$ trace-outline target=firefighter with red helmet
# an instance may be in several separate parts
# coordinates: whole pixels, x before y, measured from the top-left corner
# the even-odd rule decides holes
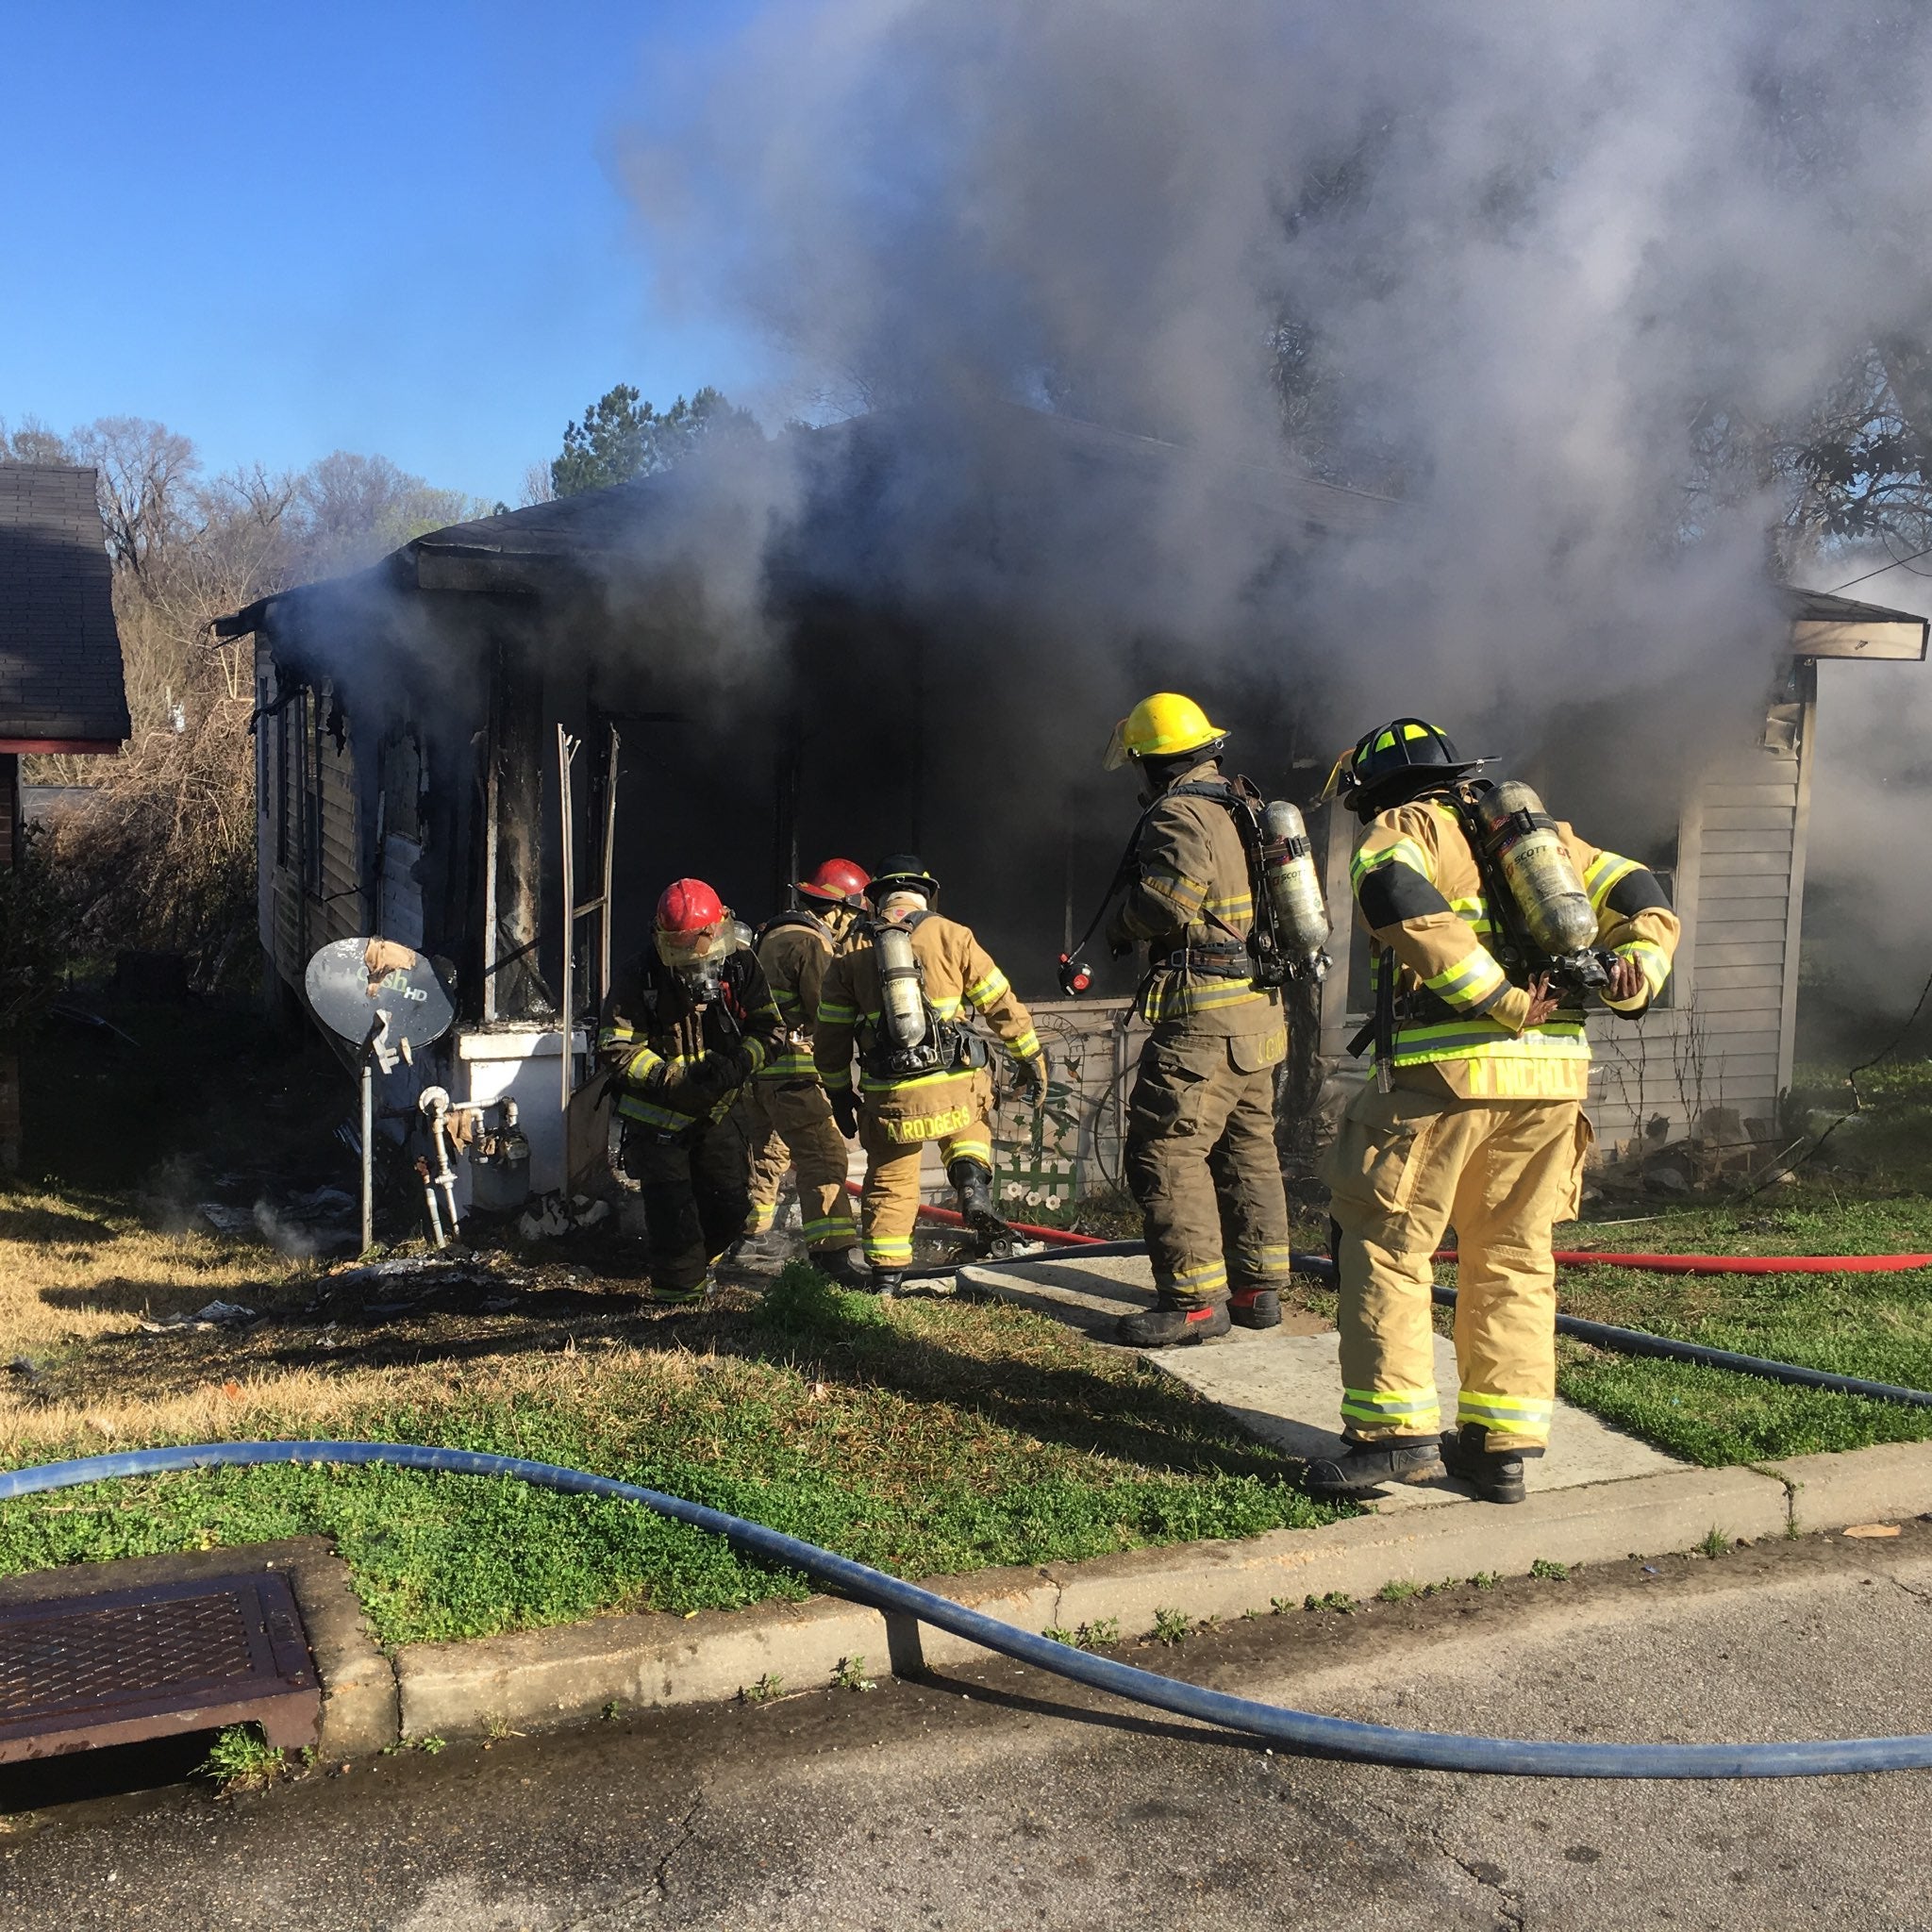
[[[742,1101],[751,1153],[751,1214],[745,1232],[759,1236],[773,1228],[781,1183],[788,1167],[796,1171],[805,1244],[813,1262],[837,1278],[851,1279],[857,1272],[851,1257],[858,1233],[847,1189],[847,1149],[813,1059],[813,1041],[825,970],[868,908],[869,874],[851,860],[834,857],[794,885],[796,906],[770,921],[759,936],[756,951],[786,1030],[781,1051],[747,1083]]]
[[[703,881],[684,877],[666,887],[657,905],[652,946],[619,978],[604,1007],[598,1037],[599,1058],[615,1072],[623,1171],[641,1187],[654,1298],[673,1305],[703,1302],[710,1263],[741,1235],[748,1210],[747,1164],[742,1129],[733,1113],[742,1086],[783,1051],[785,1030],[760,965],[716,891]]]

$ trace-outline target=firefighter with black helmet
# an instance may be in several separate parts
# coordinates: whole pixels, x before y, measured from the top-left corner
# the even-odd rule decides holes
[[[748,1210],[746,1149],[734,1111],[742,1085],[781,1053],[785,1031],[758,962],[715,890],[701,880],[685,878],[667,886],[657,904],[652,945],[617,981],[605,1004],[598,1034],[598,1058],[615,1073],[623,1171],[641,1186],[653,1298],[674,1305],[703,1302],[709,1266],[741,1233]]]
[[[1517,780],[1490,784],[1435,724],[1407,717],[1373,730],[1339,761],[1330,786],[1367,825],[1351,865],[1359,919],[1376,944],[1373,1035],[1375,1075],[1350,1104],[1324,1170],[1332,1193],[1340,1297],[1343,1453],[1309,1466],[1308,1488],[1324,1496],[1351,1496],[1450,1472],[1499,1504],[1524,1499],[1524,1461],[1546,1446],[1555,1398],[1553,1224],[1575,1214],[1589,1143],[1587,1000],[1631,1018],[1642,1013],[1666,983],[1680,929],[1658,880],[1639,862],[1587,843]],[[1457,1428],[1443,1435],[1433,1366],[1431,1257],[1453,1224],[1458,1255]]]
[[[959,1023],[969,1009],[993,1030],[1035,1100],[1043,1099],[1047,1084],[1046,1059],[1027,1011],[970,928],[935,911],[940,884],[918,857],[902,854],[887,860],[870,881],[875,913],[850,948],[833,957],[818,1002],[814,1059],[842,1132],[858,1138],[868,1159],[862,1204],[863,1248],[875,1291],[893,1293],[910,1263],[924,1146],[935,1141],[968,1223],[988,1241],[1006,1231],[991,1196],[991,1082],[984,1040]],[[856,1053],[860,1086],[851,1085]]]
[[[767,924],[757,941],[758,957],[786,1029],[782,1051],[749,1080],[742,1094],[750,1153],[751,1213],[745,1232],[757,1237],[772,1229],[783,1176],[789,1168],[796,1171],[805,1244],[814,1263],[840,1279],[856,1279],[852,1255],[858,1232],[846,1186],[848,1153],[811,1054],[825,969],[869,908],[867,873],[848,858],[826,859],[793,888],[798,904]]]
[[[1110,771],[1130,763],[1141,778],[1143,815],[1123,867],[1123,892],[1106,931],[1117,956],[1144,943],[1149,963],[1139,1004],[1151,1027],[1130,1098],[1124,1160],[1128,1186],[1141,1210],[1155,1277],[1156,1306],[1121,1321],[1119,1339],[1137,1346],[1165,1346],[1225,1334],[1232,1323],[1257,1329],[1279,1324],[1279,1291],[1291,1274],[1290,1223],[1274,1133],[1274,1073],[1287,1056],[1287,1031],[1281,991],[1257,982],[1255,873],[1244,825],[1259,795],[1221,771],[1227,735],[1188,696],[1164,691],[1146,698],[1117,724],[1104,762]]]

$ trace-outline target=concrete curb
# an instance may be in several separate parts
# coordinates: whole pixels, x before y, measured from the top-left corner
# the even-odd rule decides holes
[[[1128,1639],[1151,1631],[1158,1610],[1224,1619],[1337,1592],[1364,1599],[1391,1580],[1429,1583],[1483,1574],[1525,1574],[1539,1559],[1572,1566],[1685,1551],[1715,1530],[1729,1538],[1760,1539],[1932,1510],[1932,1442],[1795,1458],[1775,1467],[1678,1471],[1535,1495],[1509,1509],[1449,1506],[1357,1518],[1321,1528],[1141,1550],[1078,1563],[931,1579],[924,1587],[1033,1632],[1110,1624]],[[394,1655],[403,1737],[474,1735],[499,1724],[520,1728],[569,1723],[605,1710],[711,1702],[769,1682],[790,1691],[827,1687],[842,1661],[861,1657],[866,1674],[906,1674],[986,1655],[957,1637],[839,1600],[819,1597],[802,1605],[774,1605],[680,1618],[645,1614],[462,1642],[405,1646]]]

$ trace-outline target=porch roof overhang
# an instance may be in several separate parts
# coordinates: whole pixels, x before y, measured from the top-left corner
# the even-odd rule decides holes
[[[1893,661],[1924,661],[1927,657],[1928,620],[1910,613],[1820,591],[1795,591],[1787,593],[1791,610],[1791,652],[1798,658]]]

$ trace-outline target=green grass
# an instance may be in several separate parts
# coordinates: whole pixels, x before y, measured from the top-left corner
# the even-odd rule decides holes
[[[1566,1313],[1732,1351],[1918,1389],[1932,1389],[1932,1273],[1676,1276],[1591,1265],[1562,1270],[1559,1279],[1561,1305]],[[1932,1410],[1782,1385],[1715,1369],[1627,1357],[1562,1339],[1558,1346],[1558,1389],[1563,1397],[1684,1458],[1712,1467],[1932,1437]],[[1639,1226],[1558,1232],[1565,1245],[1580,1238],[1637,1250],[1754,1255],[1932,1253],[1932,1200],[1921,1195],[1847,1199],[1817,1182],[1737,1205],[1674,1210]]]
[[[619,1476],[750,1518],[904,1576],[1074,1559],[1155,1543],[1251,1535],[1333,1518],[1290,1485],[1291,1465],[1145,1366],[1091,1349],[1055,1323],[1011,1308],[914,1302],[891,1307],[837,1291],[797,1265],[735,1337],[736,1354],[639,1353],[593,1371],[581,1357],[535,1387],[450,1390],[437,1398],[344,1407],[326,1423],[251,1415],[248,1434],[432,1442],[507,1454]],[[0,1506],[0,1573],[318,1533],[335,1539],[383,1643],[458,1638],[576,1619],[613,1607],[684,1612],[806,1595],[804,1577],[737,1556],[723,1541],[620,1502],[556,1494],[512,1481],[366,1468],[272,1466],[95,1485]],[[45,1454],[87,1454],[101,1444],[77,1440]]]

